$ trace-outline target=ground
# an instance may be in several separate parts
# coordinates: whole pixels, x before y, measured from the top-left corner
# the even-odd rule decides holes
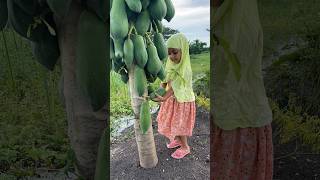
[[[299,143],[292,142],[287,144],[279,144],[275,138],[274,141],[274,180],[320,180],[320,154],[312,153],[311,152],[308,147],[304,147]],[[296,152],[295,152],[297,145],[299,146]]]
[[[155,114],[153,117],[153,121],[154,135],[158,158],[159,160],[158,164],[155,168],[149,169],[144,169],[139,166],[139,161],[137,147],[134,135],[132,136],[133,129],[131,126],[120,139],[114,141],[111,145],[111,179],[115,180],[118,179],[134,179],[138,180],[145,179],[150,179],[154,180],[161,179],[179,179],[183,180],[188,179],[209,179],[210,172],[209,155],[210,151],[209,142],[210,129],[209,131],[209,113],[201,108],[197,108],[196,122],[193,135],[189,140],[189,144],[191,148],[191,154],[180,160],[173,159],[170,155],[174,152],[174,150],[166,148],[166,140],[164,136],[157,133],[157,124],[155,121]]]

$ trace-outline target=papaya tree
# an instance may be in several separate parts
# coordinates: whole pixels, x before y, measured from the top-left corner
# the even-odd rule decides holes
[[[96,171],[96,179],[107,179],[106,173],[107,169],[105,166],[105,171],[96,170],[96,164],[106,166],[108,156],[103,154],[103,152],[107,153],[106,148],[106,143],[102,142],[99,148],[99,141],[105,140],[108,133],[107,122],[109,111],[107,103],[109,96],[109,89],[107,88],[109,80],[109,45],[108,41],[109,27],[109,1],[79,0],[0,0],[0,31],[6,24],[17,33],[29,41],[34,55],[39,63],[51,71],[55,69],[55,66],[61,66],[61,89],[67,114],[68,128],[68,134],[72,148],[75,154],[76,170],[85,179],[94,179]],[[106,158],[97,160],[98,148],[100,153],[99,157]]]
[[[122,81],[128,85],[131,97],[131,105],[135,115],[135,122],[134,127],[140,163],[140,166],[144,168],[151,168],[156,166],[158,161],[154,139],[149,104],[150,97],[154,97],[156,93],[161,95],[161,89],[157,91],[153,92],[151,85],[158,77],[163,81],[165,77],[164,62],[168,56],[163,34],[163,26],[161,22],[164,19],[170,22],[174,15],[175,11],[171,0],[113,0],[111,5],[110,16],[110,57],[112,60],[113,70],[121,75]]]

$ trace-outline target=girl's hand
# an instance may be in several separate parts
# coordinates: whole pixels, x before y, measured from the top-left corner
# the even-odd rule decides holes
[[[155,96],[157,96],[154,100],[158,102],[162,102],[166,100],[164,97],[157,95]]]
[[[166,88],[167,84],[168,83],[160,83],[160,87],[165,88]]]

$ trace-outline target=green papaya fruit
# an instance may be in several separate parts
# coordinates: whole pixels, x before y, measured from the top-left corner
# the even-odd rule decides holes
[[[132,35],[132,39],[134,46],[134,59],[136,64],[142,68],[144,68],[147,62],[148,58],[148,54],[146,49],[144,40],[142,36],[138,35]]]
[[[149,102],[147,100],[143,102],[142,101],[140,108],[140,127],[143,134],[145,134],[147,131],[151,126],[151,118]]]
[[[137,91],[139,96],[143,96],[144,93],[147,86],[147,82],[146,75],[144,69],[139,67],[139,66],[136,65],[134,68],[134,87],[136,91]]]
[[[7,4],[7,0],[0,0],[0,31],[2,31],[5,27],[8,21],[8,13]]]
[[[153,19],[152,23],[152,27],[155,32],[162,33],[163,31],[163,26],[161,22],[162,21],[156,20]]]
[[[163,35],[160,33],[155,33],[154,36],[153,40],[155,47],[156,45],[157,52],[159,57],[162,61],[168,58],[168,52],[167,48]]]
[[[115,57],[118,58],[123,58],[123,46],[124,42],[123,39],[113,39],[114,45]]]
[[[109,2],[105,0],[86,0],[86,2],[88,9],[95,13],[103,22],[107,22],[109,16],[108,5],[109,7]]]
[[[126,10],[127,16],[129,22],[135,22],[139,14],[140,13],[136,13],[131,10],[130,9],[130,8],[126,6]]]
[[[110,160],[110,154],[109,147],[108,147],[110,143],[109,130],[109,128],[106,128],[103,132],[99,143],[97,159],[96,164],[95,175],[94,180],[105,180],[109,179],[109,175],[108,168]]]
[[[166,74],[164,66],[163,65],[157,75],[158,78],[163,81],[165,80]]]
[[[148,7],[150,3],[150,0],[141,0],[142,8],[144,10],[146,10]]]
[[[165,17],[163,18],[166,19],[169,23],[174,16],[175,14],[175,9],[171,0],[165,0],[166,5],[167,9],[167,12]]]
[[[109,49],[106,39],[108,34],[108,30],[103,21],[94,14],[89,11],[85,10],[81,13],[78,24],[77,42],[76,49],[76,79],[81,91],[85,95],[90,98],[92,107],[95,112],[100,109],[105,105],[109,92],[108,84],[109,74],[108,70],[109,68],[108,53],[107,49]]]
[[[159,20],[160,21],[164,18],[167,12],[167,9],[166,4],[164,0],[152,0],[149,5],[148,9],[152,18],[155,19]]]
[[[40,5],[38,1],[39,0],[10,0],[8,1],[12,1],[25,13],[32,16],[39,15],[41,12]]]
[[[38,42],[32,42],[31,40],[31,46],[33,54],[38,62],[48,69],[49,70],[54,70],[54,67],[60,55],[59,45],[58,44],[58,40],[56,36],[51,36],[53,35],[46,36],[46,34],[43,34],[43,38]]]
[[[162,63],[158,56],[156,47],[151,43],[150,43],[147,48],[148,56],[147,67],[147,71],[152,74],[154,75],[158,75],[157,74],[160,70],[162,66]]]
[[[135,26],[137,33],[143,36],[148,30],[150,26],[151,22],[149,12],[146,10],[145,10],[141,12],[137,18],[135,24]]]
[[[163,33],[164,27],[161,22],[162,21],[156,20],[155,21],[156,25],[158,29],[158,30],[159,33]]]
[[[46,0],[47,3],[52,12],[56,15],[61,18],[62,17],[66,16],[69,10],[69,8],[71,4],[72,0]]]
[[[138,13],[140,13],[142,9],[142,5],[140,0],[125,0],[125,1],[127,5],[130,9],[132,11]]]
[[[124,47],[123,49],[124,53],[123,58],[127,68],[129,69],[131,66],[133,62],[134,56],[134,46],[132,41],[131,38],[128,37],[125,41],[124,43]]]
[[[157,96],[158,95],[162,97],[166,94],[166,90],[162,87],[159,88],[149,95],[151,100],[155,99]]]
[[[125,0],[114,0],[112,6],[110,14],[110,32],[113,39],[122,40],[127,36],[129,27],[127,15],[126,11],[126,7]]]

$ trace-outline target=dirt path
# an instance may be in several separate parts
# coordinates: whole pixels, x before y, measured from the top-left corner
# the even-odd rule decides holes
[[[191,154],[180,160],[175,160],[170,155],[175,151],[166,148],[166,138],[157,133],[157,124],[155,121],[155,117],[153,117],[153,123],[155,140],[159,162],[155,168],[149,169],[144,169],[139,166],[137,147],[133,133],[133,129],[131,126],[122,137],[126,137],[128,138],[116,140],[111,146],[111,179],[115,180],[118,179],[137,179],[135,180],[150,179],[154,180],[161,179],[175,179],[179,180],[192,179],[199,179],[204,180],[209,178],[210,167],[209,160],[210,147],[209,146],[209,137],[210,133],[209,128],[209,113],[198,107],[196,117],[196,124],[194,130],[193,135],[189,140],[189,144],[191,147]]]

